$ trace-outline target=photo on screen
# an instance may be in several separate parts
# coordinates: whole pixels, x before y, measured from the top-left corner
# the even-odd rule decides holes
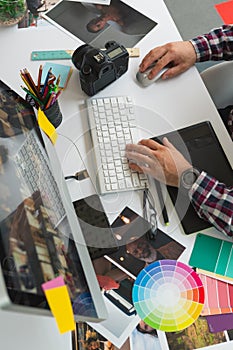
[[[170,349],[177,350],[184,349],[189,350],[198,349],[216,344],[227,342],[227,339],[224,332],[210,333],[207,321],[206,321],[205,317],[199,317],[192,325],[181,331],[177,332],[172,332],[166,333],[167,341]]]
[[[83,41],[85,43],[98,48],[104,48],[107,41],[113,40],[127,47],[132,47],[153,29],[158,24],[152,20],[126,4],[119,0],[112,0],[109,6],[104,5],[62,0],[48,11],[43,14],[43,17],[57,26],[68,34]]]
[[[97,317],[95,308],[82,267],[82,265],[73,239],[64,238],[62,231],[54,227],[50,219],[53,213],[44,204],[39,191],[32,193],[32,196],[25,198],[13,213],[0,222],[0,247],[2,248],[0,256],[6,284],[9,289],[9,294],[13,302],[23,305],[29,305],[44,309],[48,308],[41,285],[46,282],[53,279],[58,276],[62,276],[67,286],[72,303],[74,315],[79,315],[80,311],[83,317],[88,316],[92,319]]]
[[[119,243],[119,248],[117,252],[107,255],[106,258],[135,279],[139,272],[148,264],[158,260],[166,259],[177,260],[186,248],[158,228],[152,240],[148,238],[151,227],[149,223],[129,208],[127,206],[112,224],[111,226],[116,237]]]

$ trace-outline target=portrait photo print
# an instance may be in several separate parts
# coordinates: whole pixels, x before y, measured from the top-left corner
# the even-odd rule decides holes
[[[57,26],[68,34],[81,40],[85,43],[98,48],[104,48],[107,41],[113,40],[129,48],[134,46],[139,41],[157,25],[157,23],[126,4],[119,0],[112,0],[109,6],[105,5],[78,2],[74,1],[69,1],[63,0],[42,15],[43,17]]]
[[[106,258],[133,278],[135,278],[142,269],[148,264],[158,260],[166,259],[177,260],[186,248],[158,228],[153,239],[149,239],[150,224],[140,216],[130,209],[131,208],[126,207],[112,224],[111,226],[116,237],[119,243],[119,248],[117,252],[107,255]]]

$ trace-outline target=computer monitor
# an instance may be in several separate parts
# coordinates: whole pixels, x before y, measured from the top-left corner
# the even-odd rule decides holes
[[[40,314],[51,315],[47,302],[41,287],[43,283],[59,276],[63,277],[71,298],[75,320],[98,321],[107,318],[107,312],[80,226],[69,195],[59,161],[54,147],[48,138],[39,129],[33,108],[22,98],[2,81],[0,81],[0,263],[0,308],[10,310]]]

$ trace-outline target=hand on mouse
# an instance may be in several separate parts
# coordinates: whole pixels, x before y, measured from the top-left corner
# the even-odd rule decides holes
[[[169,65],[169,67],[166,71],[162,76],[162,79],[172,78],[184,72],[192,66],[196,61],[196,53],[193,46],[191,42],[187,41],[180,41],[178,42],[174,42],[168,43],[162,46],[157,47],[151,50],[143,59],[139,67],[139,71],[143,72],[156,61],[157,61],[156,65],[152,68],[148,76],[149,79],[153,79],[165,66]]]

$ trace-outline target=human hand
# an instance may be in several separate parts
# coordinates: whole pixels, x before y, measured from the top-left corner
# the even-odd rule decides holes
[[[163,68],[169,64],[168,70],[162,75],[162,79],[172,78],[184,72],[192,66],[196,61],[196,53],[194,48],[191,42],[187,41],[180,41],[168,43],[162,46],[157,47],[151,50],[143,59],[139,67],[139,71],[143,72],[152,64],[157,61],[156,65],[152,69],[148,77],[149,79],[153,79],[159,72]]]
[[[130,144],[126,145],[126,156],[128,159],[130,168],[139,172],[142,172],[155,178],[159,181],[167,184],[168,185],[179,187],[179,180],[182,173],[186,170],[193,167],[174,146],[170,143],[166,137],[163,140],[163,145],[153,140],[149,139],[140,141],[139,144]]]

